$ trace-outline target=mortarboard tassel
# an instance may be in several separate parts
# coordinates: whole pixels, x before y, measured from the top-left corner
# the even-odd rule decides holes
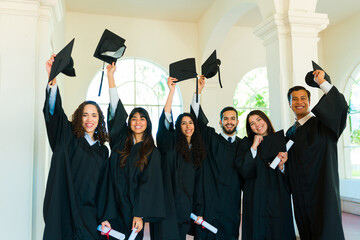
[[[103,62],[102,73],[100,85],[99,90],[98,96],[102,95],[101,94],[102,85],[103,81],[104,71],[105,62]]]
[[[220,87],[223,88],[222,86],[220,72],[220,67],[219,67],[221,63],[222,62],[218,59],[217,58],[217,63],[218,75]]]

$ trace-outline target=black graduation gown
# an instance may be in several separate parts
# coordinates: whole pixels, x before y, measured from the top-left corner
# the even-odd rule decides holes
[[[243,178],[239,173],[236,166],[235,159],[238,154],[237,149],[242,140],[236,136],[236,142],[230,143],[219,134],[217,134],[213,128],[207,126],[208,121],[200,106],[198,120],[200,129],[207,153],[207,157],[203,163],[201,170],[203,185],[203,209],[197,215],[205,217],[203,218],[218,229],[217,235],[197,225],[194,239],[207,239],[237,240],[239,237],[241,198],[241,190],[243,183]]]
[[[176,141],[176,137],[173,125],[172,123],[168,131],[165,125],[165,113],[163,111],[159,121],[159,126],[157,134],[157,144],[162,156],[162,162],[164,181],[164,186],[166,193],[167,202],[167,217],[159,224],[161,229],[161,237],[158,239],[164,239],[168,240],[173,239],[185,240],[188,232],[193,221],[189,218],[192,211],[196,212],[196,205],[195,201],[199,199],[199,195],[201,192],[197,189],[199,176],[199,168],[196,168],[192,162],[187,162],[175,148]],[[191,154],[191,160],[193,161],[193,157]]]
[[[249,171],[253,171],[252,169],[246,170],[243,176],[250,176],[245,178],[243,193],[242,238],[244,240],[296,240],[292,214],[291,200],[289,188],[286,184],[284,173],[283,175],[277,167],[275,170],[269,167],[269,163],[271,163],[275,156],[271,158],[263,159],[261,156],[261,149],[258,149],[257,154],[255,159],[253,159],[250,149],[252,143],[246,136],[245,140],[247,144],[247,153],[243,156],[250,161],[254,161],[256,164],[254,175]]]
[[[127,128],[126,120],[127,114],[120,100],[119,100],[115,115],[108,123],[110,138],[111,155],[110,158],[110,180],[113,191],[107,198],[110,199],[113,197],[108,203],[103,220],[109,220],[113,229],[122,232],[128,238],[131,232],[133,217],[143,217],[143,222],[149,222],[158,221],[165,217],[163,184],[162,180],[161,165],[161,156],[159,151],[156,147],[148,157],[148,164],[142,171],[134,165],[139,159],[138,153],[143,143],[141,142],[134,145],[124,167],[120,167],[120,163],[121,157],[117,151],[122,151],[125,145]],[[143,239],[143,230],[137,235],[136,239]]]
[[[84,137],[76,138],[72,131],[72,127],[62,108],[60,93],[58,90],[56,98],[55,110],[53,116],[49,112],[49,94],[46,93],[45,105],[43,109],[49,142],[53,153],[50,169],[48,177],[44,202],[43,211],[45,226],[43,240],[70,240],[68,239],[85,240],[98,239],[99,235],[96,229],[100,217],[102,213],[98,212],[98,203],[97,198],[101,176],[106,175],[106,164],[108,161],[108,151],[107,147],[96,143],[90,146]]]
[[[316,117],[312,117],[302,126],[295,131],[295,126],[289,128],[286,135],[295,142],[289,153],[288,167],[287,168],[294,205],[295,217],[301,239],[304,240],[334,239],[339,240],[344,239],[344,235],[342,225],[339,186],[337,147],[337,142],[346,125],[348,106],[342,94],[333,86],[329,92],[321,98],[317,105],[312,110]]]

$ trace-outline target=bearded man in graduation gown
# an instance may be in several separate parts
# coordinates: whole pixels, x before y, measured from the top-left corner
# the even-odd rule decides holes
[[[199,212],[194,214],[204,217],[203,219],[218,229],[217,235],[206,229],[201,228],[201,226],[196,226],[195,237],[194,239],[199,240],[221,239],[222,240],[237,240],[239,237],[240,215],[241,209],[241,189],[243,185],[243,179],[236,166],[236,158],[247,150],[241,149],[245,146],[240,138],[236,136],[236,128],[238,124],[238,114],[235,108],[231,107],[227,107],[222,110],[220,114],[220,123],[222,130],[221,134],[216,133],[214,128],[207,126],[208,121],[199,104],[195,102],[195,94],[191,106],[193,112],[197,117],[200,130],[207,153],[207,158],[204,160],[201,171],[202,179],[203,209]],[[205,80],[203,76],[199,80],[199,92],[200,94],[205,84]]]
[[[325,72],[321,70],[316,70],[313,72],[309,72],[311,82],[306,81],[309,85],[319,86],[325,94],[310,113],[309,107],[310,103],[310,92],[300,86],[296,86],[288,90],[288,98],[289,104],[296,117],[296,121],[294,125],[288,129],[286,136],[295,142],[289,153],[288,166],[285,170],[288,174],[292,194],[293,198],[295,217],[299,231],[301,240],[323,240],[333,239],[340,240],[345,239],[342,225],[339,186],[337,142],[346,125],[348,106],[344,97],[335,86],[331,85],[330,82],[325,80]],[[311,81],[316,81],[316,85]]]

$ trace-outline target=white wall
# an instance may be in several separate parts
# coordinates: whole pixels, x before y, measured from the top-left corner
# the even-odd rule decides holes
[[[47,82],[44,64],[50,52],[50,37],[55,8],[60,13],[61,0],[57,1],[19,1],[1,1],[0,8],[0,106],[1,115],[0,123],[3,127],[0,139],[0,190],[1,194],[0,203],[1,218],[0,223],[0,230],[4,239],[40,239],[42,234],[42,202],[46,178],[44,173],[49,169],[45,169],[47,142],[45,135],[45,130],[41,111],[44,97],[44,90]],[[16,231],[8,231],[9,224],[19,226]]]
[[[254,35],[252,28],[244,27],[233,27],[227,35],[226,35],[222,44],[217,51],[218,58],[221,60],[221,77],[223,88],[219,87],[217,74],[214,78],[208,80],[202,94],[202,106],[210,122],[210,125],[220,131],[219,122],[220,119],[219,114],[222,108],[233,105],[233,99],[236,86],[244,75],[255,68],[266,66],[266,50],[259,38]]]
[[[358,30],[360,23],[360,13],[346,19],[338,24],[331,26],[322,33],[322,38],[321,42],[324,67],[329,74],[333,83],[339,90],[341,92],[346,94],[346,87],[347,81],[351,74],[360,63],[360,33]],[[339,172],[342,179],[341,182],[341,195],[350,198],[358,198],[358,191],[354,191],[360,188],[360,180],[347,180],[346,178],[345,171],[349,172],[350,163],[348,158],[348,164],[345,164],[345,153],[343,147],[344,141],[344,137],[349,137],[348,131],[350,130],[347,128],[344,133],[338,144],[339,154]],[[348,101],[348,96],[345,96]]]
[[[329,69],[329,74],[334,84],[342,91],[344,90],[347,80],[351,73],[356,67],[360,62],[360,31],[358,31],[360,23],[360,13],[359,13],[335,25],[331,26],[322,33],[322,38],[321,42],[323,50],[324,69]]]

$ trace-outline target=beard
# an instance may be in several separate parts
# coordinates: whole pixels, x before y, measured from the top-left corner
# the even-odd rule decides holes
[[[236,133],[236,127],[238,126],[234,126],[233,129],[229,130],[226,129],[224,125],[221,125],[221,127],[224,133],[228,135],[232,135],[235,131]]]

